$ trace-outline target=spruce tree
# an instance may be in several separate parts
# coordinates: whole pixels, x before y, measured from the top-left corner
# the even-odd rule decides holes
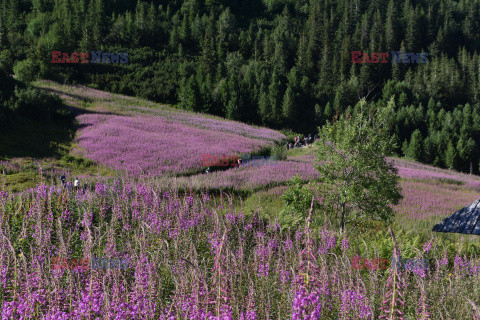
[[[448,146],[445,155],[445,163],[448,169],[456,169],[458,165],[458,153],[452,141],[451,140],[448,142]]]
[[[417,161],[422,161],[423,159],[423,146],[422,135],[420,131],[421,130],[416,129],[413,133],[411,137],[408,149],[407,156]]]

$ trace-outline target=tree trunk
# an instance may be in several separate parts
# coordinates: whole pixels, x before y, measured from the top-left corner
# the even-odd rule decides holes
[[[341,222],[341,226],[342,234],[345,230],[345,214],[346,214],[345,210],[346,210],[345,206],[345,202],[343,202],[342,205],[342,213]]]

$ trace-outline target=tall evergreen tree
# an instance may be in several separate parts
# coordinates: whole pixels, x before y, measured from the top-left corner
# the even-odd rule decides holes
[[[445,153],[445,163],[448,169],[456,169],[458,165],[458,153],[451,140],[448,142],[448,146]]]
[[[423,143],[422,136],[420,130],[416,129],[413,133],[411,137],[408,149],[407,156],[417,161],[422,161],[423,159]]]

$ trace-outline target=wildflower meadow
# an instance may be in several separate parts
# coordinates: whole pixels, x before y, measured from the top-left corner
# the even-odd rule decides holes
[[[400,177],[402,200],[394,208],[396,214],[391,227],[377,223],[342,233],[333,222],[333,218],[313,204],[322,200],[322,183],[319,179],[314,152],[319,144],[282,152],[277,144],[286,136],[282,133],[221,120],[172,112],[172,118],[163,115],[162,107],[152,108],[129,98],[71,87],[69,93],[58,87],[65,95],[89,98],[88,111],[77,114],[78,128],[70,154],[59,160],[38,162],[18,159],[1,160],[0,166],[0,310],[2,319],[131,319],[198,320],[343,319],[480,319],[480,250],[473,236],[436,234],[431,232],[432,225],[479,198],[480,177],[422,165],[410,160],[393,158]],[[236,155],[260,151],[283,154],[275,165],[242,165],[208,173],[204,172],[201,154]],[[294,212],[283,197],[294,177],[312,189],[311,205],[303,212]],[[81,180],[81,188],[72,187],[73,176]],[[63,187],[58,178],[65,173],[68,181]],[[111,113],[111,103],[119,106],[116,113]],[[27,183],[23,181],[27,172],[33,179]],[[288,218],[295,215],[298,222],[292,223]]]

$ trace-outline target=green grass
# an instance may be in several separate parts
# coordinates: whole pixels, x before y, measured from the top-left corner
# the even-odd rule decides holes
[[[37,183],[38,175],[33,172],[22,172],[18,173],[12,174],[4,176],[4,181],[6,189],[13,193],[20,192],[27,189],[35,187]],[[1,180],[3,178],[0,178],[0,182]]]
[[[279,212],[286,208],[282,200],[280,195],[272,194],[268,193],[268,191],[258,191],[253,194],[244,200],[243,205],[243,209],[245,214],[251,214],[258,211],[261,216],[268,217],[273,217],[277,216]]]

